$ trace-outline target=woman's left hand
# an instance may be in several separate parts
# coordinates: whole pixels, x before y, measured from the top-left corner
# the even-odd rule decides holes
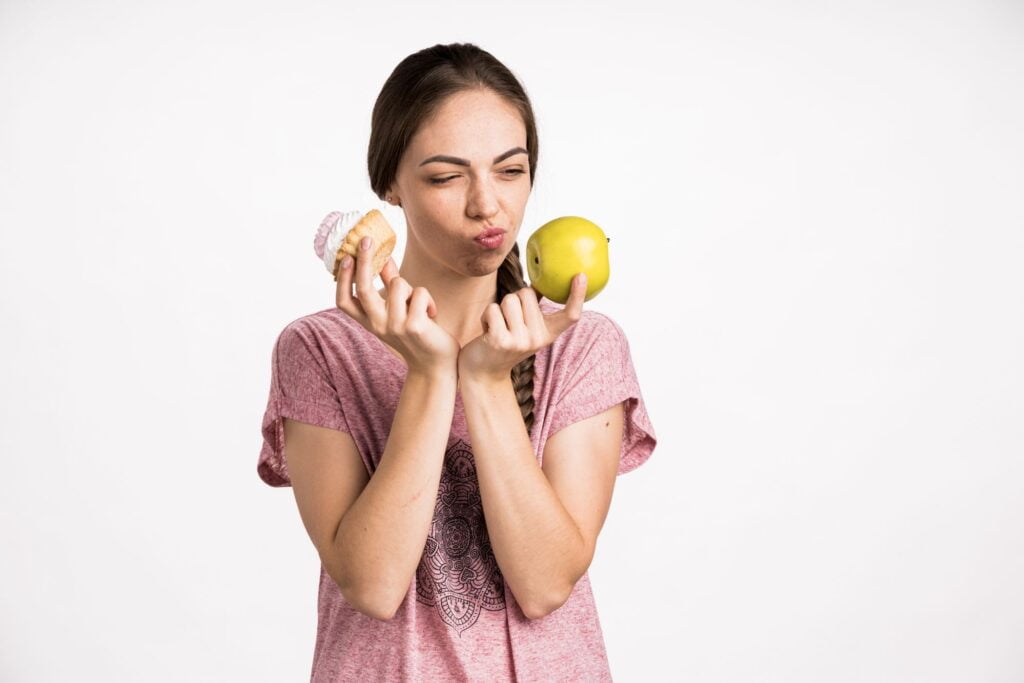
[[[458,358],[458,372],[460,378],[468,377],[508,381],[512,368],[538,350],[551,344],[558,336],[581,318],[586,292],[586,276],[581,273],[573,281],[568,299],[563,309],[546,315],[542,313],[538,301],[538,293],[531,285],[505,295],[500,305],[496,303],[489,304],[481,317],[485,333],[473,339],[461,348]]]

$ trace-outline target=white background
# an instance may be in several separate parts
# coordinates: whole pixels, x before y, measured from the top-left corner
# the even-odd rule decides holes
[[[289,490],[266,487],[255,475],[274,339],[287,322],[333,304],[334,285],[311,250],[313,231],[329,210],[380,206],[405,239],[401,212],[370,192],[365,163],[371,105],[390,70],[407,54],[439,42],[472,41],[502,59],[525,84],[539,117],[539,173],[519,239],[555,215],[586,215],[612,236],[610,285],[586,306],[612,316],[625,330],[659,443],[649,463],[620,479],[590,572],[614,676],[619,681],[794,682],[898,681],[1019,683],[1024,677],[1024,93],[1024,5],[1011,0],[962,2],[408,3],[4,0],[0,5],[0,349],[3,486],[0,498],[0,679],[7,681],[308,681],[315,632],[318,561]]]

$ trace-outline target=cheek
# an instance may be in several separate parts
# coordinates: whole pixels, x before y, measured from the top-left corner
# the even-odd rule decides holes
[[[531,189],[527,183],[513,189],[508,195],[510,204],[521,217],[525,210],[525,206],[529,199],[531,193]]]
[[[440,193],[428,194],[417,198],[413,214],[416,221],[425,226],[435,226],[446,222],[453,209],[454,203],[450,197],[445,197]]]
[[[418,204],[416,212],[409,218],[416,223],[417,232],[421,234],[421,239],[435,241],[447,241],[451,233],[457,233],[463,223],[463,204],[454,198],[435,195]]]

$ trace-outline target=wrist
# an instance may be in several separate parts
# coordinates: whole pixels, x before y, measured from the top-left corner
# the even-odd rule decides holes
[[[406,374],[406,380],[412,379],[424,381],[432,383],[457,382],[458,376],[457,370],[454,366],[448,367],[422,367],[408,366]]]
[[[475,371],[464,371],[460,368],[458,374],[458,379],[459,387],[477,387],[488,390],[503,387],[511,382],[510,374],[503,374],[499,375]]]

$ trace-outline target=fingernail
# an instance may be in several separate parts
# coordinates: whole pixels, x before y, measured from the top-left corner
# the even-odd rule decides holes
[[[364,251],[368,249],[372,240],[368,235],[361,240],[360,245],[360,249]]]
[[[586,275],[581,273],[577,277],[577,282],[581,285],[585,284],[586,280]]]
[[[341,268],[346,269],[351,266],[353,260],[350,256],[346,255],[341,262]]]

